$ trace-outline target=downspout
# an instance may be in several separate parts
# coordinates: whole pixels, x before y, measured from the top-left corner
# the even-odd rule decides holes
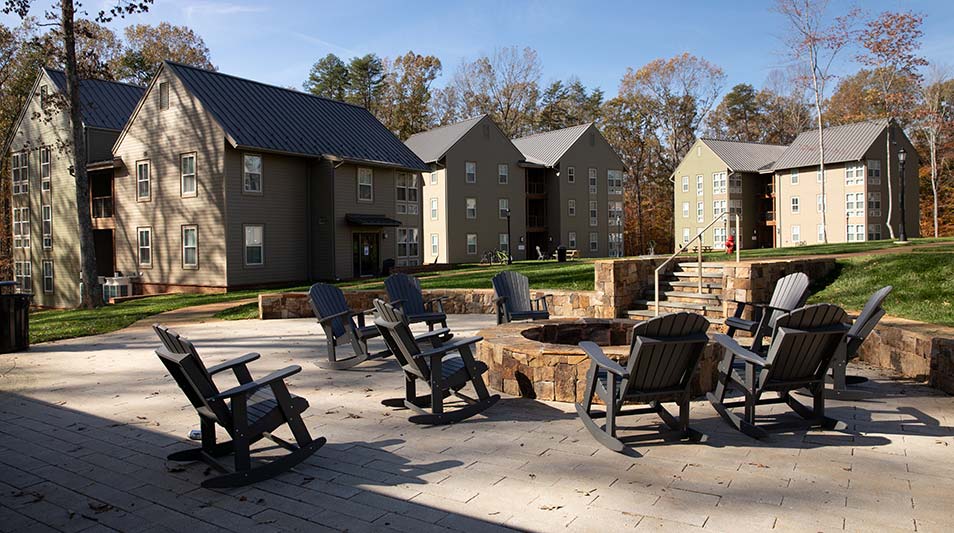
[[[305,179],[306,198],[305,213],[306,226],[305,230],[306,236],[306,279],[310,285],[314,280],[313,261],[313,227],[314,221],[312,217],[312,192],[313,188],[312,181],[314,174],[313,170],[316,162],[321,160],[308,160]]]

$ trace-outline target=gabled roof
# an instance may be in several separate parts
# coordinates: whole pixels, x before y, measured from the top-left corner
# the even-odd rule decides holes
[[[780,157],[787,147],[783,145],[777,145],[708,138],[699,139],[716,154],[732,171],[741,172],[756,172],[769,167]]]
[[[145,91],[144,87],[117,82],[94,79],[83,79],[79,83],[83,122],[86,127],[119,131],[123,128]],[[67,87],[65,72],[58,70],[46,68],[43,69],[61,93],[66,94]]]
[[[830,164],[861,160],[877,138],[889,125],[889,119],[878,119],[825,128],[823,131],[825,147],[825,164]],[[781,170],[819,165],[818,134],[817,130],[808,130],[800,134],[778,159],[770,170]]]
[[[431,170],[412,151],[367,110],[361,107],[297,91],[172,62],[166,61],[163,68],[168,68],[180,79],[186,88],[217,121],[234,147],[307,156],[315,156],[423,171]]]
[[[487,115],[482,115],[412,135],[404,143],[426,163],[433,163],[442,159],[447,152],[452,147],[478,123]]]
[[[533,135],[513,140],[514,145],[521,151],[528,162],[540,164],[549,167],[554,167],[559,160],[574,143],[591,127],[592,122],[580,125]]]

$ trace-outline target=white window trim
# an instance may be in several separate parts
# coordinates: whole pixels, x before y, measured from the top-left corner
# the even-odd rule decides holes
[[[142,227],[137,227],[137,262],[140,267],[150,268],[153,263],[153,249],[152,228],[151,226],[144,226]],[[142,256],[142,250],[148,250],[149,260],[148,262],[144,262]],[[145,232],[148,236],[148,244],[143,247],[142,236]]]
[[[263,195],[264,191],[264,158],[261,154],[253,153],[243,153],[242,164],[242,168],[243,194]],[[246,171],[247,166],[245,161],[249,158],[258,158],[259,162],[258,183],[258,189],[253,189],[249,187],[250,181],[247,176],[254,174]]]
[[[11,154],[11,167],[12,195],[29,194],[29,159],[27,150]]]
[[[595,232],[590,232],[589,237],[589,251],[594,252],[599,252],[599,233]]]
[[[477,163],[473,161],[465,161],[465,182],[471,184],[477,183]],[[474,171],[472,174],[474,179],[471,179],[471,173],[467,171],[469,165],[473,166]]]
[[[42,286],[43,293],[48,294],[53,294],[55,289],[54,272],[53,260],[43,260],[41,264]],[[49,291],[47,288],[47,280],[49,280]],[[49,265],[49,272],[47,272],[47,265]]]
[[[793,185],[798,185],[799,183],[799,174],[798,169],[793,169],[790,173],[790,184]]]
[[[52,204],[46,204],[41,206],[41,212],[42,220],[41,224],[42,244],[43,249],[47,250],[52,249],[52,231],[53,227],[52,222]]]
[[[13,248],[26,249],[31,248],[31,235],[32,231],[31,224],[31,213],[29,207],[13,207],[13,226],[12,230],[13,236]]]
[[[503,251],[508,253],[510,252],[509,235],[506,233],[498,233],[498,250]]]
[[[568,183],[575,183],[575,167],[571,166],[567,168],[567,179]]]
[[[690,214],[690,206],[689,202],[683,202],[682,205],[682,214],[683,218],[688,218]]]
[[[374,203],[374,178],[373,169],[366,167],[358,167],[356,170],[356,201],[363,203]],[[362,198],[362,188],[368,189],[371,195],[367,198]],[[362,183],[362,177],[366,176],[370,178],[369,183]]]
[[[598,226],[598,201],[589,201],[589,225],[592,227]]]
[[[504,185],[509,184],[509,164],[498,164],[498,184],[502,184]]]
[[[158,83],[157,91],[158,93],[158,106],[159,110],[166,110],[170,108],[171,104],[171,99],[169,83],[164,81]],[[163,102],[163,97],[165,97],[165,102]]]
[[[570,216],[575,217],[576,215],[576,200],[574,199],[568,199],[567,202],[567,215]]]
[[[180,154],[180,196],[186,198],[197,196],[198,183],[197,180],[197,156],[196,152],[185,153]],[[192,162],[192,173],[186,173],[184,169],[184,164],[186,160],[191,158]],[[190,191],[186,191],[186,178],[191,176],[193,189]]]
[[[187,269],[194,270],[199,268],[199,249],[198,226],[193,224],[188,225],[183,225],[181,228],[181,265],[183,269]],[[186,245],[186,239],[185,235],[188,230],[193,230],[195,233],[195,245],[190,247]],[[189,248],[194,248],[195,254],[195,263],[186,263],[186,250]]]
[[[137,161],[135,165],[136,171],[136,198],[138,202],[146,202],[151,201],[152,194],[151,177],[151,160],[145,160]],[[145,183],[149,194],[142,195],[141,184]],[[145,179],[142,179],[141,169],[145,167]]]
[[[598,194],[598,168],[589,167],[588,171],[589,195]]]
[[[466,234],[465,240],[466,248],[466,255],[477,255],[478,251],[478,243],[477,234]],[[471,251],[471,238],[473,238],[473,251]]]
[[[682,192],[688,193],[689,191],[689,177],[688,175],[686,176],[682,176]]]
[[[509,198],[498,198],[498,217],[502,220],[506,220],[507,216],[504,212],[505,208],[508,213],[510,212],[509,202]],[[506,202],[506,207],[502,207],[502,202]]]
[[[20,292],[26,294],[33,294],[32,281],[32,263],[29,261],[14,261],[15,279],[17,282],[17,287]]]
[[[608,194],[611,195],[619,195],[623,194],[623,173],[621,170],[613,169],[609,169],[607,172]]]
[[[51,191],[51,179],[52,157],[52,153],[49,147],[43,147],[39,149],[40,164],[41,186],[41,191]],[[46,156],[46,161],[44,164],[44,153]]]
[[[264,228],[264,224],[243,224],[243,262],[245,266],[249,266],[256,267],[265,265],[264,245],[265,237]],[[261,244],[255,245],[249,245],[248,242],[248,233],[247,235],[248,228],[260,228],[261,232]],[[261,261],[254,263],[248,263],[248,248],[257,247],[261,249]]]
[[[568,248],[573,249],[577,248],[577,235],[575,231],[570,231],[572,232],[568,232]]]
[[[431,255],[436,257],[439,256],[439,234],[433,232],[430,236],[430,243]]]
[[[465,198],[465,218],[468,220],[477,220],[478,208],[477,198]],[[473,216],[471,216],[471,208],[469,207],[470,201],[473,201]]]
[[[439,220],[439,198],[430,198],[430,216],[431,220]]]
[[[418,179],[416,174],[401,172],[395,173],[395,187],[396,209],[397,214],[417,215],[419,210],[420,191]],[[399,194],[403,188],[404,194],[404,200],[401,200]],[[414,199],[410,199],[413,195]]]
[[[396,257],[403,259],[420,258],[420,232],[418,228],[414,227],[399,227],[396,232],[395,247],[396,245],[395,253]],[[401,255],[401,245],[405,246],[405,253]],[[415,253],[410,253],[413,245]]]
[[[792,196],[790,200],[790,209],[792,214],[800,214],[800,196]]]

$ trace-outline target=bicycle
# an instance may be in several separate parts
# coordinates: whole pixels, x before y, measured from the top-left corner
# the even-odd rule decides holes
[[[509,257],[508,253],[501,250],[489,250],[482,255],[480,262],[480,264],[504,264],[508,262]]]

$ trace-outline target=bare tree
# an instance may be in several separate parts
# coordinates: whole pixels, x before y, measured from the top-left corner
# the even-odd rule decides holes
[[[918,114],[918,130],[928,148],[930,164],[930,177],[933,198],[932,217],[934,237],[939,237],[939,182],[941,178],[940,173],[939,148],[945,142],[954,123],[954,100],[954,80],[952,80],[950,68],[945,65],[933,64],[929,70],[927,76],[921,88],[921,98],[922,104]]]
[[[512,137],[524,135],[532,131],[539,93],[539,82],[541,74],[541,65],[535,49],[511,47],[494,50],[493,55],[481,57],[474,61],[461,63],[451,83],[460,109],[457,116],[469,117],[479,114],[489,114],[507,135]]]
[[[831,69],[837,56],[846,46],[850,45],[853,32],[852,27],[859,13],[855,8],[845,15],[830,21],[827,15],[828,0],[777,0],[775,10],[788,20],[790,31],[786,33],[791,36],[786,42],[793,60],[802,64],[814,102],[816,124],[818,132],[819,162],[819,174],[821,178],[822,204],[827,207],[825,167],[825,149],[823,125],[823,101],[827,84],[833,77]],[[823,242],[827,243],[827,208],[822,210],[822,228]]]

